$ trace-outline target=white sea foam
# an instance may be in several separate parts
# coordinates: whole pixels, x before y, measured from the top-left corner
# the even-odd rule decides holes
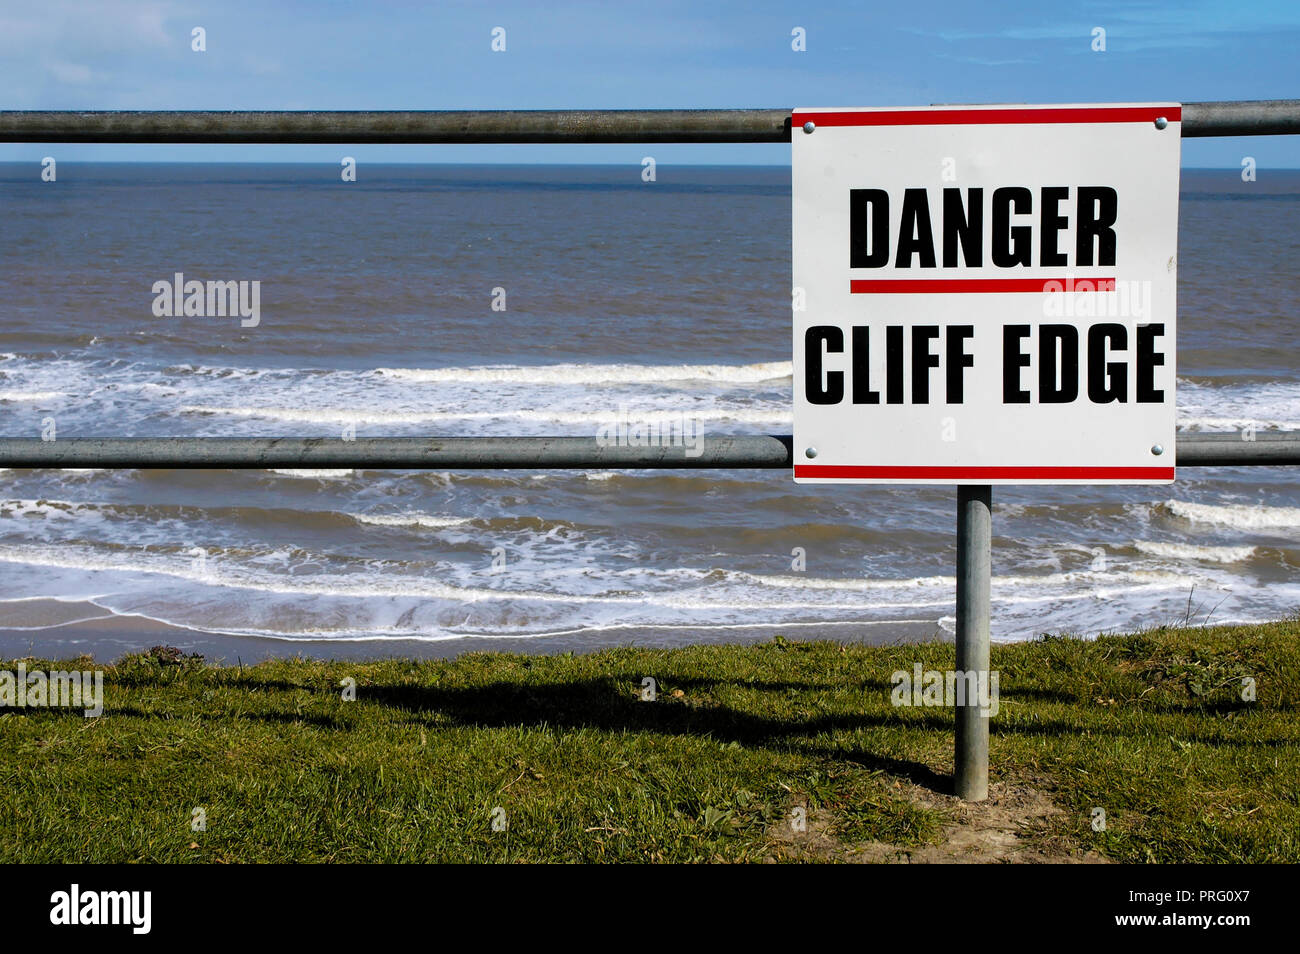
[[[1266,530],[1287,529],[1300,527],[1300,508],[1269,506],[1261,504],[1237,504],[1217,505],[1175,500],[1167,500],[1162,506],[1165,511],[1174,516],[1196,523],[1211,524],[1247,530]]]
[[[619,419],[618,409],[576,411],[513,409],[486,411],[361,411],[350,408],[301,408],[242,406],[185,405],[177,409],[183,413],[201,415],[258,418],[321,424],[352,423],[359,424],[385,423],[414,424],[465,421],[500,421],[515,420],[527,422],[584,425],[594,429]],[[792,420],[791,412],[784,410],[758,410],[743,408],[714,407],[688,410],[652,409],[629,412],[635,422],[675,422],[686,416],[698,421],[729,421],[756,425],[789,426]]]
[[[352,476],[354,472],[352,469],[283,469],[269,468],[268,472],[281,476],[295,478],[338,479]]]
[[[17,517],[37,516],[70,517],[95,509],[93,505],[54,499],[10,499],[0,501],[0,516]]]
[[[1136,541],[1134,545],[1139,551],[1153,556],[1178,560],[1195,560],[1219,563],[1237,563],[1248,559],[1257,551],[1255,546],[1206,546],[1189,544],[1149,541]]]
[[[949,599],[955,580],[950,577],[923,577],[903,579],[832,580],[796,577],[769,577],[736,571],[680,568],[675,572],[637,571],[648,580],[682,574],[695,577],[696,586],[684,590],[678,585],[634,592],[598,593],[555,592],[439,582],[427,576],[396,575],[388,564],[376,563],[371,574],[361,576],[329,574],[287,577],[278,570],[267,572],[247,563],[227,561],[214,551],[202,569],[197,568],[188,551],[170,555],[151,552],[102,553],[85,547],[28,547],[0,547],[0,561],[73,570],[158,574],[219,586],[286,594],[367,597],[409,596],[459,601],[474,601],[486,598],[554,602],[633,604],[651,602],[686,608],[735,606],[781,608],[918,606]],[[1201,579],[1195,576],[1152,570],[1091,572],[1087,571],[1023,577],[994,577],[993,589],[1053,588],[1063,595],[1085,579],[1104,586],[1183,586]],[[826,591],[881,594],[875,602],[831,603],[815,594]],[[1022,598],[1008,592],[1009,601]]]
[[[889,579],[830,579],[686,567],[613,569],[602,565],[536,564],[536,554],[512,550],[511,574],[493,578],[482,568],[441,564],[432,569],[351,557],[343,571],[324,570],[325,556],[297,550],[258,555],[212,548],[196,563],[192,551],[27,545],[0,548],[1,577],[9,587],[44,596],[86,599],[120,614],[134,614],[200,630],[286,638],[372,638],[529,637],[616,627],[681,629],[793,625],[868,625],[890,620],[933,625],[952,614],[954,580],[944,575]],[[1201,612],[1224,608],[1224,616],[1261,611],[1297,599],[1300,587],[1264,590],[1212,571],[1113,570],[996,577],[993,586],[995,636],[1023,638],[1043,630],[1087,632],[1174,620],[1184,611],[1187,592],[1217,593]],[[289,566],[315,568],[311,573],[289,573]],[[537,590],[542,580],[560,589]]]
[[[380,368],[374,372],[381,376],[420,383],[570,385],[603,384],[670,384],[675,383],[752,384],[789,378],[792,374],[792,362],[777,361],[745,365],[686,365],[648,366],[620,364],[600,365],[566,364],[534,367],[509,365],[464,368],[424,369]]]
[[[1129,569],[1112,568],[1104,570],[1091,569],[1035,575],[993,576],[990,583],[995,587],[1022,588],[1046,587],[1051,588],[1075,586],[1082,583],[1095,582],[1110,584],[1117,582],[1141,584],[1186,582],[1186,576],[1155,569]],[[866,592],[885,589],[943,588],[950,590],[957,584],[954,576],[930,576],[900,579],[842,579],[751,574],[738,571],[721,571],[727,574],[761,586],[786,588],[827,589]]]
[[[1215,385],[1180,381],[1177,394],[1179,427],[1191,431],[1204,430],[1208,431],[1237,430],[1250,426],[1262,431],[1300,429],[1300,381],[1276,381]]]
[[[391,527],[414,527],[436,529],[458,526],[469,523],[469,518],[443,517],[420,513],[406,513],[402,514],[348,514],[360,523]]]
[[[1273,431],[1290,431],[1300,429],[1300,420],[1272,420],[1255,417],[1178,417],[1178,427],[1190,431],[1226,431],[1241,430],[1251,427],[1260,432]]]
[[[691,417],[721,431],[728,427],[787,431],[791,424],[788,393],[792,362],[639,365],[622,363],[470,366],[443,368],[247,368],[181,364],[155,368],[141,362],[109,362],[80,358],[15,358],[5,361],[0,400],[29,405],[58,400],[61,410],[60,427],[102,422],[109,412],[115,422],[149,433],[170,419],[225,418],[231,434],[252,433],[260,421],[299,423],[330,428],[352,423],[372,436],[441,424],[468,435],[513,426],[526,433],[545,427],[595,428],[613,419],[623,405],[638,419]],[[1300,430],[1300,382],[1270,381],[1223,385],[1200,384],[1183,380],[1179,388],[1179,427],[1184,431],[1234,431],[1250,425],[1261,431]],[[253,404],[248,384],[258,383]]]
[[[327,574],[308,578],[287,576],[279,572],[260,574],[247,565],[228,563],[214,553],[200,568],[187,553],[170,559],[164,555],[136,553],[109,556],[84,549],[24,547],[18,548],[0,547],[0,562],[83,571],[159,575],[218,587],[284,595],[365,598],[413,597],[462,602],[496,599],[570,603],[600,602],[625,604],[645,602],[643,597],[597,596],[444,584],[425,577],[402,577],[377,573],[370,579]]]
[[[22,391],[6,390],[0,392],[0,401],[17,402],[34,402],[55,400],[67,396],[66,392],[50,391]]]

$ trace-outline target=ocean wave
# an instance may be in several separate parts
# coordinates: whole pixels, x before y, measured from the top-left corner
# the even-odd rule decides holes
[[[0,517],[21,518],[37,516],[42,517],[71,518],[92,512],[98,509],[95,505],[55,499],[9,499],[0,501]]]
[[[1141,584],[1158,583],[1185,583],[1189,578],[1184,574],[1177,574],[1162,570],[1109,568],[1105,569],[1086,569],[1035,575],[993,576],[990,584],[995,587],[1040,587],[1049,588],[1066,587],[1089,581],[1110,584],[1121,582]],[[751,574],[741,571],[718,571],[761,586],[787,588],[828,589],[864,592],[885,589],[903,589],[932,587],[955,588],[957,578],[950,576],[930,576],[899,579],[860,578],[840,579]]]
[[[1168,514],[1196,523],[1203,523],[1240,529],[1261,530],[1289,529],[1300,527],[1300,508],[1269,506],[1261,504],[1238,504],[1216,505],[1174,500],[1169,500],[1157,506]]]
[[[1134,547],[1141,552],[1153,556],[1178,560],[1196,560],[1219,563],[1234,563],[1248,560],[1256,551],[1256,547],[1247,545],[1237,546],[1207,546],[1177,543],[1150,541],[1135,541]]]
[[[270,468],[267,472],[280,476],[293,478],[336,479],[350,477],[356,472],[352,469],[284,469]]]
[[[72,546],[0,546],[3,577],[12,589],[45,597],[86,600],[119,614],[134,614],[197,630],[287,639],[458,638],[470,636],[524,638],[616,628],[696,629],[901,623],[932,625],[952,614],[954,578],[936,574],[899,579],[825,579],[690,567],[617,569],[561,563],[538,566],[493,577],[485,565],[412,564],[355,556],[323,573],[321,554],[299,550],[266,553],[235,549],[105,549],[79,544]],[[1223,593],[1225,612],[1260,611],[1262,592],[1251,584],[1213,571],[1117,570],[998,577],[993,580],[994,635],[1024,638],[1042,630],[1087,632],[1167,622],[1180,617],[1189,591]],[[1297,587],[1268,591],[1268,606],[1296,597]],[[311,573],[288,572],[290,567],[316,567]],[[560,589],[537,589],[540,580]]]
[[[1190,417],[1177,419],[1178,428],[1190,431],[1232,431],[1252,427],[1258,431],[1287,431],[1300,430],[1300,420],[1274,420],[1240,417]]]
[[[617,364],[566,364],[546,366],[524,366],[510,365],[432,369],[378,368],[374,373],[380,376],[422,383],[442,383],[563,385],[588,384],[670,384],[674,383],[733,384],[753,384],[790,378],[793,372],[792,361],[775,361],[745,365],[680,365],[652,366]]]
[[[390,527],[412,527],[434,529],[439,529],[458,526],[470,523],[470,518],[443,517],[420,513],[405,513],[401,514],[348,514],[359,523]]]
[[[0,401],[19,402],[30,402],[54,400],[68,396],[66,392],[50,391],[0,391]]]
[[[166,554],[140,553],[110,556],[81,549],[70,553],[68,548],[34,547],[0,547],[0,562],[87,572],[109,572],[161,576],[222,588],[295,596],[363,598],[419,598],[468,603],[487,599],[568,603],[644,603],[643,597],[599,596],[501,588],[462,586],[435,582],[426,577],[400,577],[389,574],[359,581],[346,575],[320,574],[312,580],[275,573],[254,574],[250,567],[222,559],[220,551],[205,552],[201,562],[190,557],[191,551],[184,551],[170,559]]]
[[[788,427],[793,420],[790,411],[718,407],[706,408],[629,410],[625,416],[615,409],[570,412],[554,410],[434,411],[355,410],[350,408],[302,408],[234,406],[186,405],[177,409],[182,413],[200,415],[272,419],[308,423],[345,423],[363,424],[403,423],[410,424],[461,421],[518,420],[532,423],[583,424],[594,428],[621,423],[673,423],[685,418],[697,421],[734,421],[739,423]]]
[[[1177,391],[1178,427],[1188,430],[1236,430],[1250,426],[1258,430],[1300,430],[1300,381],[1256,381],[1248,383],[1234,383],[1216,384],[1181,382]]]

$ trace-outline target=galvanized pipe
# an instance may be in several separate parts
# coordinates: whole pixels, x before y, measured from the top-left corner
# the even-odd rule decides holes
[[[288,111],[0,111],[0,142],[193,143],[337,143],[341,144],[568,143],[711,143],[790,142],[790,109],[666,109],[660,110]]]
[[[1266,432],[1252,434],[1228,433],[1179,435],[1176,442],[1177,466],[1214,466],[1291,465],[1300,464],[1300,432]]]
[[[1300,100],[1257,100],[1189,103],[1183,104],[1181,133],[1183,137],[1212,137],[1292,134],[1300,133]]]
[[[792,466],[791,437],[704,437],[696,453],[683,446],[646,447],[602,446],[595,437],[361,438],[349,441],[336,438],[79,438],[45,442],[38,439],[0,438],[0,467],[181,468],[259,468],[494,469],[779,468]]]
[[[0,438],[0,468],[42,468],[57,467],[198,469],[335,468],[470,470],[519,469],[779,469],[792,467],[792,437],[780,436],[704,437],[696,452],[681,446],[650,447],[602,446],[595,437],[360,438],[349,442],[338,438],[220,438],[214,437],[76,438],[51,441],[23,438]],[[1177,438],[1178,466],[1231,466],[1300,465],[1300,433],[1260,434],[1255,441],[1244,441],[1236,434],[1190,435]]]
[[[791,137],[791,109],[753,109],[287,111],[76,111],[0,110],[0,141],[52,143],[305,143],[328,144],[581,143],[787,143]],[[1300,99],[1187,103],[1183,105],[1181,134],[1186,137],[1300,134]]]
[[[991,523],[992,487],[987,485],[962,485],[958,487],[956,589],[956,680],[966,689],[960,702],[955,701],[954,789],[957,796],[967,801],[983,801],[988,795],[989,709],[984,708],[980,691],[972,695],[970,673],[989,687],[991,595]]]

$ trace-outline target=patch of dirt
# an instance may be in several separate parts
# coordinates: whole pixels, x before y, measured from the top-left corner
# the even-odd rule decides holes
[[[904,847],[878,841],[847,845],[833,835],[837,823],[832,813],[815,811],[808,814],[805,832],[794,831],[788,823],[775,826],[770,834],[778,856],[796,860],[831,860],[855,863],[996,863],[1103,864],[1112,862],[1097,852],[1078,848],[1067,837],[1057,834],[1063,812],[1047,795],[1025,784],[1009,782],[991,784],[988,800],[972,804],[900,779],[892,793],[950,817],[934,843],[913,847]]]

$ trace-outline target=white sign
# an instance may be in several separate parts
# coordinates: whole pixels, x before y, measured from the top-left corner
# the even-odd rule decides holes
[[[793,119],[794,478],[799,482],[1031,484],[1165,483],[1175,479],[1175,312],[1180,110],[1177,104],[794,110]]]

